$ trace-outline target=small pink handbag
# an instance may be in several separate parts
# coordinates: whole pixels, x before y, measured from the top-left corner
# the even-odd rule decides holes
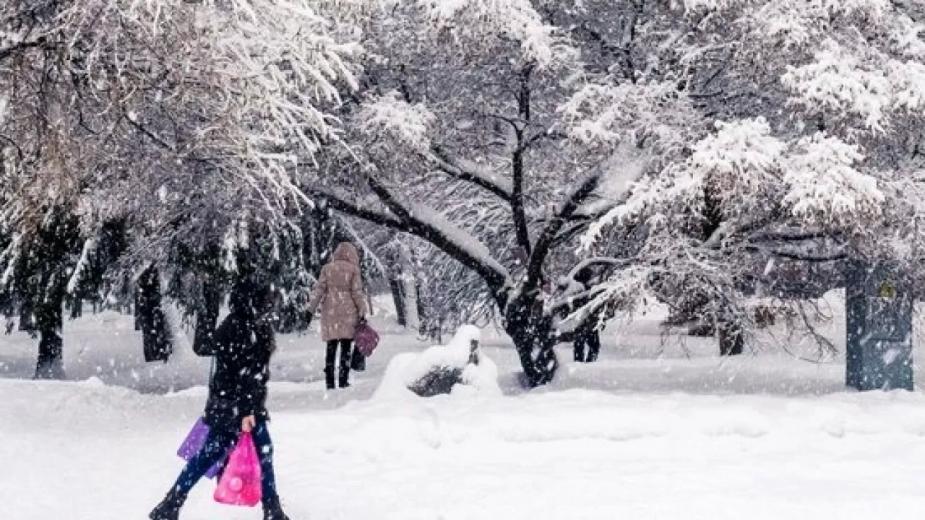
[[[370,326],[365,322],[361,322],[356,329],[354,339],[356,347],[365,357],[370,357],[378,345],[380,338],[378,333]]]

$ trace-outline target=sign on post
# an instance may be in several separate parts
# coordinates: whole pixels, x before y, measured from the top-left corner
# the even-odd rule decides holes
[[[873,390],[913,389],[912,326],[913,297],[899,272],[889,266],[856,264],[849,272],[846,285],[847,337],[846,381],[848,386],[864,391]]]

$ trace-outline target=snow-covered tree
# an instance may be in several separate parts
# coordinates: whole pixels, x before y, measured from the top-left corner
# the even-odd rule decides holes
[[[202,266],[213,266],[214,252],[223,250],[228,259],[250,246],[240,238],[259,237],[273,262],[266,270],[301,266],[301,230],[293,224],[310,201],[299,187],[303,170],[310,169],[318,148],[339,138],[330,110],[340,103],[340,94],[355,87],[352,61],[357,49],[343,29],[322,15],[355,9],[357,2],[240,0],[218,1],[153,0],[142,2],[100,0],[51,2],[12,0],[0,6],[0,151],[3,157],[3,213],[0,228],[10,238],[3,264],[8,280],[16,278],[14,259],[35,254],[23,248],[55,222],[77,222],[76,231],[68,226],[67,259],[55,276],[78,279],[103,225],[118,220],[128,229],[127,251],[118,266],[123,271],[139,273],[158,263],[171,290],[197,286],[185,275],[202,275]],[[47,304],[60,308],[60,290]],[[233,261],[222,266],[235,270]]]
[[[646,267],[619,271],[600,289],[602,297],[622,295],[626,286],[650,288],[675,307],[690,309],[712,321],[748,322],[742,299],[750,295],[807,297],[842,284],[841,260],[890,261],[913,265],[920,259],[914,244],[920,240],[916,224],[921,211],[920,185],[923,108],[923,41],[921,4],[866,0],[845,2],[817,1],[689,1],[676,3],[677,17],[685,21],[676,41],[677,62],[692,71],[684,93],[713,124],[655,172],[633,185],[627,204],[613,209],[594,224],[583,240],[588,250],[605,248],[606,231],[642,224],[648,229],[647,240],[633,263]]]
[[[580,259],[574,255],[575,239],[592,220],[624,198],[623,187],[650,169],[649,159],[671,151],[700,116],[677,90],[671,73],[641,77],[647,65],[644,55],[613,53],[591,26],[603,24],[598,12],[579,3],[514,1],[397,2],[367,23],[365,46],[368,52],[360,99],[344,108],[352,151],[328,155],[330,165],[309,187],[310,193],[341,212],[417,237],[425,246],[423,297],[453,319],[497,318],[514,341],[529,385],[548,383],[558,366],[553,347],[558,338],[557,323],[568,304],[556,305],[552,298],[558,277],[568,274]],[[611,13],[631,32],[643,22],[634,7]],[[626,143],[618,150],[601,144],[601,139]],[[603,181],[622,174],[624,181]]]
[[[585,326],[652,293],[682,316],[715,321],[735,343],[748,319],[745,299],[756,294],[781,297],[816,295],[840,283],[840,262],[846,259],[917,262],[923,179],[922,139],[925,75],[921,3],[880,0],[297,0],[8,1],[0,6],[0,307],[7,313],[34,314],[39,303],[60,311],[64,303],[115,292],[122,301],[140,279],[155,303],[162,291],[189,312],[216,308],[224,286],[245,275],[277,288],[287,330],[296,326],[314,275],[331,241],[347,237],[362,245],[372,270],[399,280],[421,301],[423,327],[434,333],[463,321],[500,322],[515,343],[529,385],[550,382],[558,365],[552,346],[572,327]],[[54,338],[61,318],[41,320]],[[390,257],[400,269],[376,261]]]

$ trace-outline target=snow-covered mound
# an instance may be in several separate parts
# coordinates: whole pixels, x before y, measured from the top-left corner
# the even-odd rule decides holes
[[[419,353],[405,353],[394,356],[387,366],[381,383],[374,396],[377,399],[398,398],[430,393],[424,388],[433,385],[442,386],[447,379],[451,380],[447,385],[452,394],[498,396],[502,393],[498,383],[498,367],[479,349],[481,330],[471,325],[463,325],[456,333],[450,342],[445,346],[437,345]]]

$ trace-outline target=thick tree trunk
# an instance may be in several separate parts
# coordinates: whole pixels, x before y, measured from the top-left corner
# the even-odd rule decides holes
[[[34,378],[37,379],[65,379],[65,374],[63,363],[63,340],[55,328],[44,329],[44,328],[40,330],[40,337],[38,357]]]
[[[35,326],[40,335],[36,368],[34,375],[35,379],[63,379],[65,375],[63,360],[63,340],[59,333],[62,326],[63,294],[53,294],[48,301],[43,302],[35,307]]]
[[[556,341],[552,318],[546,315],[541,303],[534,300],[526,302],[522,300],[508,305],[508,316],[505,328],[513,341],[523,368],[526,384],[531,387],[541,386],[552,381],[559,365],[554,349]]]
[[[137,313],[143,339],[144,358],[147,362],[168,360],[173,351],[173,347],[165,316],[161,307],[161,294],[158,270],[150,268],[141,275],[138,282],[138,288]]]

